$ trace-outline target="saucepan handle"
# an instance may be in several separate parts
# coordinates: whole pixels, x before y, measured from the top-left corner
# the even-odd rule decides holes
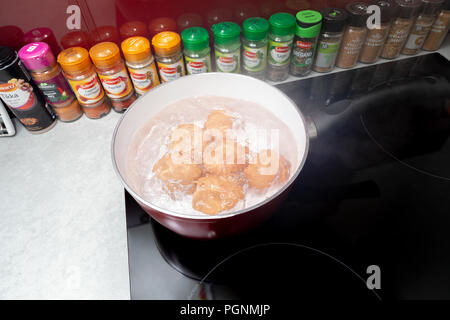
[[[410,102],[415,104],[422,103],[426,104],[430,100],[444,99],[450,97],[450,83],[445,77],[434,75],[387,86],[373,91],[363,96],[353,99],[346,99],[338,101],[328,106],[326,112],[320,112],[307,120],[307,129],[311,139],[313,139],[329,131],[345,125],[350,118],[356,114],[361,114],[370,109],[382,106],[387,103],[406,103]],[[437,103],[435,107],[441,107]]]

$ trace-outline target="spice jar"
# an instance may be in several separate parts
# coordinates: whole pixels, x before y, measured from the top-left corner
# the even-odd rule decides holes
[[[0,46],[0,97],[13,113],[25,127],[28,130],[32,133],[43,133],[53,128],[56,123],[56,116],[48,109],[44,98],[39,91],[36,85],[31,81],[31,77],[24,67],[17,54],[14,50],[8,47]]]
[[[137,36],[139,37],[131,37],[123,41],[121,45],[127,67],[136,92],[138,95],[142,95],[150,90],[154,87],[160,84],[153,55],[152,55],[148,38]]]
[[[67,79],[81,106],[87,117],[93,119],[97,119],[109,113],[110,109],[109,105],[107,103],[105,95],[99,80],[95,72],[87,50],[81,47],[74,47],[72,48],[66,49],[59,54],[57,60],[61,66]],[[94,115],[90,112],[88,112],[88,107],[91,111],[93,107],[104,111],[100,112]]]
[[[289,65],[292,49],[292,45],[295,33],[296,20],[293,15],[286,13],[276,13],[269,17],[269,45],[268,52],[267,75],[267,79],[271,81],[282,81],[287,79],[289,75]]]
[[[48,104],[52,106],[59,119],[64,122],[70,122],[79,119],[82,115],[81,109],[69,85],[62,74],[61,68],[56,62],[56,60],[48,44],[41,42],[35,42],[24,46],[19,52],[19,57],[30,72],[33,79],[43,94]]]
[[[61,51],[61,48],[58,43],[52,30],[48,28],[34,28],[27,32],[24,36],[24,43],[40,42],[44,42],[48,44],[53,52],[58,55]]]
[[[166,82],[174,80],[185,75],[185,71],[181,46],[181,38],[177,33],[170,31],[165,31],[157,34],[153,37],[152,41],[155,51],[155,55],[159,71],[161,82]]]
[[[241,44],[240,39],[240,35],[241,29],[239,25],[233,22],[220,22],[212,26],[214,37],[215,59],[217,72],[236,73],[240,73],[240,48]]]
[[[124,112],[135,100],[134,90],[123,60],[120,55],[120,51],[117,45],[112,42],[102,42],[95,45],[89,50],[89,54],[95,66],[96,70],[106,94],[111,99],[111,104],[116,112]]]
[[[267,20],[259,17],[255,17],[246,19],[243,24],[243,50],[242,54],[243,68],[243,73],[262,80],[265,78],[265,74],[267,63],[268,32],[269,28],[269,24]]]
[[[202,73],[211,72],[211,58],[209,42],[209,37],[208,33],[205,28],[199,27],[192,27],[186,29],[182,31],[181,36],[183,41],[184,51],[184,57],[186,64],[186,70],[188,75],[194,74],[198,74]]]
[[[344,10],[333,8],[327,8],[321,11],[323,18],[322,30],[319,38],[317,51],[313,69],[317,72],[330,72],[334,67],[341,43],[348,16]]]
[[[292,57],[290,63],[290,73],[295,76],[304,76],[310,73],[313,63],[318,37],[321,29],[322,21],[322,16],[319,12],[311,10],[305,10],[297,13],[296,17],[297,21],[295,41]]]
[[[380,8],[380,14],[381,14],[379,27],[377,27],[368,30],[366,39],[360,54],[359,61],[363,63],[373,63],[377,61],[382,50],[390,29],[391,27],[392,21],[396,13],[396,9],[397,7],[394,0],[379,0],[374,3]]]
[[[436,19],[436,17],[443,4],[443,0],[422,0],[422,6],[421,11],[418,16],[411,30],[411,32],[402,51],[403,54],[410,55],[416,54],[422,47],[426,38],[431,30],[432,26]]]
[[[435,22],[434,23],[428,36],[426,39],[422,49],[429,51],[434,51],[439,49],[449,31],[450,27],[450,0],[446,0],[446,1]]]
[[[336,64],[336,66],[346,69],[354,67],[356,64],[360,55],[361,50],[366,38],[367,30],[367,20],[368,16],[367,12],[368,4],[361,2],[354,2],[356,3],[351,3],[346,6],[346,10],[349,16],[348,20],[348,24],[345,30],[341,45]]]
[[[421,0],[395,0],[399,8],[398,9],[397,17],[393,22],[385,44],[380,57],[387,59],[392,59],[398,57],[401,51],[404,46],[410,32],[410,31],[421,5]]]
[[[120,27],[119,32],[122,40],[124,40],[130,37],[137,37],[135,36],[147,37],[148,35],[147,25],[143,22],[139,21],[131,21],[125,23]]]

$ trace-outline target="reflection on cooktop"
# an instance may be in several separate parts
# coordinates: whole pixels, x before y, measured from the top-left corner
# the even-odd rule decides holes
[[[173,233],[150,218],[126,192],[126,203],[132,299],[210,299],[283,297],[309,299],[353,299],[373,301],[380,299],[427,299],[450,298],[448,287],[450,280],[450,196],[450,154],[448,100],[445,93],[450,75],[450,63],[438,54],[424,56],[284,84],[277,86],[295,101],[304,114],[314,119],[322,114],[336,118],[341,124],[311,143],[310,153],[304,168],[283,205],[275,215],[261,227],[246,234],[230,238],[206,241],[188,239]],[[413,98],[410,90],[428,83],[431,87],[422,98]],[[369,291],[367,282],[377,287]]]

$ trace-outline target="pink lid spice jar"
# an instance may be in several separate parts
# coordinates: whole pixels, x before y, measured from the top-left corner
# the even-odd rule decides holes
[[[65,79],[62,73],[61,67],[57,64],[56,59],[48,44],[41,42],[33,42],[22,47],[18,54],[24,65],[29,70],[34,81],[44,96],[49,105],[51,105],[61,121],[68,122],[73,121],[81,117],[82,113],[81,109],[69,85]]]

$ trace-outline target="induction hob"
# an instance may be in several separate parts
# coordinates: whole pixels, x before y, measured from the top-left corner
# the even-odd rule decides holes
[[[450,299],[450,107],[445,98],[425,92],[423,99],[412,99],[412,95],[379,100],[375,104],[342,118],[342,125],[338,125],[311,143],[309,156],[287,199],[277,213],[261,227],[246,234],[231,238],[205,241],[188,239],[173,233],[149,217],[126,192],[126,206],[131,292],[132,299],[266,299],[271,298],[385,300],[408,299]],[[304,115],[313,117],[320,113],[340,115],[349,103],[366,97],[383,95],[384,88],[411,83],[411,89],[418,80],[433,82],[434,77],[450,80],[450,63],[438,53],[276,85],[295,101]]]

